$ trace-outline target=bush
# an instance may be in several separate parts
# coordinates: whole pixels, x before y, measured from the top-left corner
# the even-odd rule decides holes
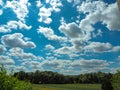
[[[1,68],[0,66],[0,90],[32,90],[31,84],[29,83],[30,82],[20,81],[16,78],[11,75],[7,75],[6,69],[2,66]]]
[[[116,71],[118,72],[116,73],[112,76],[112,82],[114,89],[115,90],[120,90],[120,71]]]
[[[111,84],[110,80],[104,80],[101,87],[102,90],[113,90],[112,84]]]

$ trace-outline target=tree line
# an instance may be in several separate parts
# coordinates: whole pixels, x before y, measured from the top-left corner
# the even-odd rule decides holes
[[[41,71],[37,70],[34,72],[26,72],[22,71],[14,73],[14,76],[21,80],[26,80],[32,82],[30,83],[39,84],[74,84],[72,83],[76,84],[74,83],[90,84],[95,84],[99,83],[98,84],[103,82],[105,80],[110,80],[112,78],[113,74],[109,73],[97,72],[93,73],[89,73],[77,75],[66,75],[60,74],[56,72],[48,71]]]

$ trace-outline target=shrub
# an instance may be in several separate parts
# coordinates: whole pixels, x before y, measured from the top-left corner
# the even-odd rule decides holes
[[[102,90],[113,90],[112,84],[111,84],[110,80],[104,80],[101,87]]]
[[[115,90],[120,90],[120,71],[116,71],[118,72],[114,74],[112,78],[112,82],[114,89]]]
[[[29,82],[21,81],[20,81],[16,78],[11,75],[7,75],[7,73],[6,69],[2,66],[1,68],[0,66],[0,90],[32,90],[31,84]]]

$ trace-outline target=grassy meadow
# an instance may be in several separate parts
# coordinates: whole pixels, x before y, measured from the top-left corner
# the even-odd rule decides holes
[[[33,85],[33,90],[101,90],[101,85],[99,84],[43,84],[39,85]]]

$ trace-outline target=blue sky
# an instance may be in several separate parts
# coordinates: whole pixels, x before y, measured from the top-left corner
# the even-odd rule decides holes
[[[101,71],[106,72],[114,72],[120,68],[120,12],[118,9],[117,4],[115,0],[5,0],[0,0],[0,64],[4,64],[8,70],[13,69],[16,71],[22,71],[20,70],[29,71],[33,71],[37,70],[44,71],[51,71],[58,72],[64,74],[73,74],[71,75],[77,74],[93,72]]]

